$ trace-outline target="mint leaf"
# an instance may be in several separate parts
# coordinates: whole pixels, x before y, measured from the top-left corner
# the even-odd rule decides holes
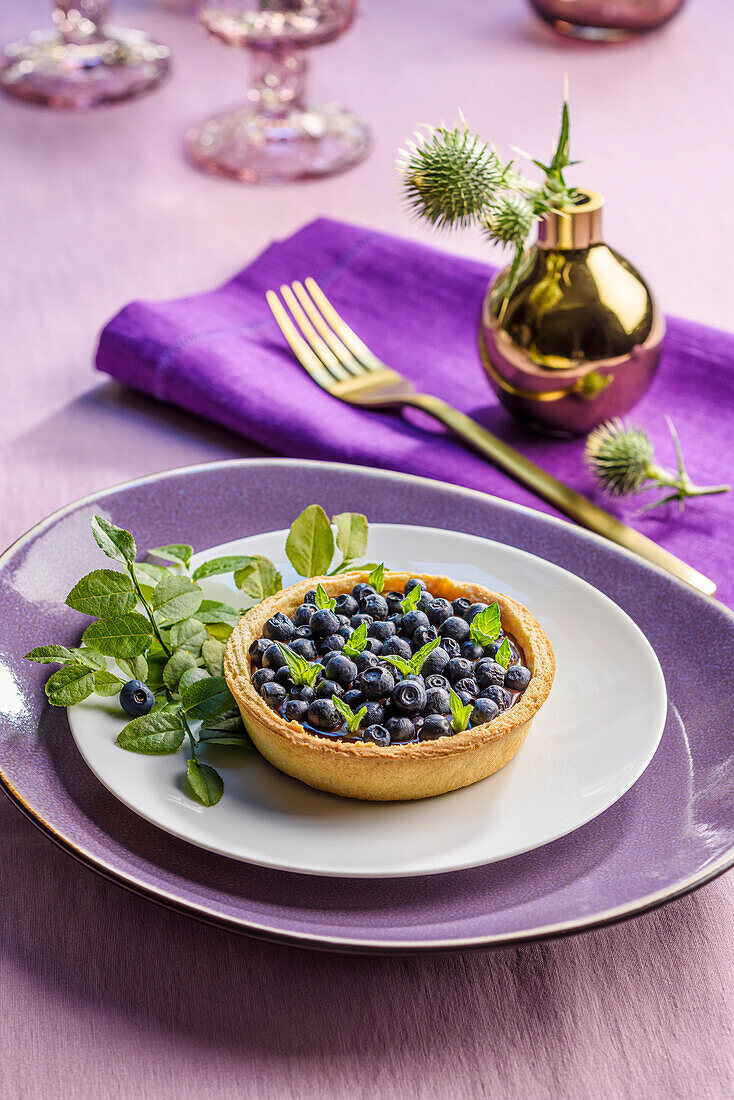
[[[134,609],[137,599],[131,579],[127,574],[109,569],[99,569],[88,574],[77,583],[66,598],[66,605],[83,614],[96,617],[121,614]]]
[[[232,573],[248,568],[252,563],[254,559],[250,556],[237,555],[239,556],[226,556],[206,561],[196,568],[193,574],[193,580],[198,581],[212,576]]]
[[[486,646],[497,639],[501,630],[500,610],[497,601],[477,614],[470,624],[470,636],[472,641],[482,646]]]
[[[349,658],[359,655],[365,648],[367,636],[367,623],[362,623],[359,627],[354,630],[345,642],[342,652]]]
[[[401,609],[404,614],[416,609],[422,595],[422,588],[417,583],[406,595],[401,602]]]
[[[193,758],[188,761],[187,776],[188,782],[195,796],[206,806],[212,806],[219,802],[223,793],[223,781],[215,769]]]
[[[450,687],[450,704],[452,719],[452,727],[455,733],[462,732],[468,728],[469,720],[473,707],[471,703],[464,705],[454,689]]]
[[[411,663],[402,658],[402,657],[389,655],[391,656],[381,657],[381,660],[390,663],[400,670],[403,675],[407,676],[412,675],[414,671]]]
[[[328,518],[322,507],[318,505],[309,505],[296,519],[291,526],[286,543],[286,554],[292,565],[301,576],[310,577],[324,574],[328,571],[334,552],[334,537]]]
[[[242,614],[242,612],[228,604],[217,601],[208,600],[204,599],[193,617],[206,624],[215,623],[228,623],[235,626]]]
[[[185,732],[180,720],[178,708],[171,708],[153,712],[134,719],[125,726],[117,737],[116,742],[123,749],[141,754],[162,755],[178,751],[183,743]]]
[[[337,527],[336,543],[345,560],[353,560],[363,556],[367,547],[368,537],[368,523],[364,514],[347,512],[333,516],[332,521]]]
[[[351,707],[338,697],[334,696],[332,700],[336,708],[342,715],[345,719],[348,732],[355,732],[359,727],[362,718],[367,712],[366,706],[361,707],[356,714]]]
[[[286,662],[290,674],[295,683],[312,686],[321,669],[321,665],[317,663],[311,664],[304,658],[297,654],[285,643],[275,642]]]
[[[282,589],[282,578],[280,573],[269,559],[261,555],[256,555],[250,560],[250,564],[236,572],[234,577],[235,583],[239,589],[243,591],[255,601],[259,602]]]
[[[50,705],[66,707],[79,703],[88,697],[94,691],[94,672],[87,666],[80,663],[71,663],[53,673],[45,684],[45,692]]]
[[[336,605],[336,599],[329,597],[321,583],[319,583],[316,590],[315,602],[315,606],[320,610],[324,609],[329,610],[333,610]]]
[[[180,680],[186,671],[196,666],[196,659],[190,651],[184,648],[177,648],[163,668],[162,676],[163,682],[170,692],[178,692]]]
[[[104,697],[112,697],[118,695],[123,685],[123,681],[118,677],[111,673],[105,669],[93,671],[94,693]]]
[[[236,706],[235,701],[229,690],[223,677],[210,677],[206,679],[201,679],[189,684],[182,693],[182,701],[184,709],[188,718],[205,720],[220,715]]]
[[[430,641],[423,646],[411,657],[410,662],[413,672],[417,674],[421,672],[423,665],[430,654],[441,645],[442,639],[439,637]]]
[[[107,556],[124,564],[133,562],[136,552],[135,540],[131,533],[122,528],[118,527],[102,516],[95,515],[91,521],[91,525],[93,536],[99,547]]]
[[[45,646],[37,647],[26,654],[24,659],[41,664],[64,663],[68,661],[73,661],[76,659],[74,653],[67,648],[61,645],[50,644]]]
[[[188,567],[193,553],[193,547],[187,544],[168,544],[148,551],[148,556],[155,556],[163,560]]]
[[[207,628],[201,622],[192,618],[174,624],[171,628],[169,638],[171,646],[175,649],[184,648],[195,655],[198,655],[203,644],[208,638]]]
[[[152,629],[147,619],[135,612],[130,612],[125,615],[101,618],[88,626],[83,635],[83,642],[93,649],[107,656],[130,658],[145,652],[153,640]]]
[[[370,573],[367,583],[375,588],[378,594],[382,593],[385,585],[385,563],[381,563]]]
[[[197,611],[203,599],[203,594],[201,589],[186,577],[176,574],[170,574],[156,585],[151,595],[150,604],[155,613],[158,620],[163,623],[175,623],[188,618]]]
[[[494,660],[507,670],[512,658],[512,652],[507,638],[504,638]]]

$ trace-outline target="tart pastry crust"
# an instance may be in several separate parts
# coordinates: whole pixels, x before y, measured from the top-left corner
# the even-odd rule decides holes
[[[311,734],[298,723],[289,722],[265,703],[251,682],[250,643],[261,636],[264,622],[279,611],[291,616],[307,592],[321,583],[330,596],[349,591],[358,582],[367,582],[369,573],[362,571],[335,576],[307,579],[264,600],[245,614],[230,636],[224,660],[225,679],[238,705],[248,732],[259,751],[279,770],[315,788],[344,796],[376,801],[409,800],[437,795],[475,783],[500,769],[518,752],[529,732],[534,718],[550,693],[555,671],[555,659],[551,644],[536,619],[522,604],[477,584],[459,583],[445,576],[397,572],[386,573],[384,590],[400,590],[412,576],[423,580],[434,597],[445,597],[451,601],[463,596],[472,602],[499,603],[503,629],[512,634],[523,649],[525,663],[532,673],[531,682],[515,703],[492,721],[457,734],[430,741],[394,745],[384,748],[370,743],[341,741]]]

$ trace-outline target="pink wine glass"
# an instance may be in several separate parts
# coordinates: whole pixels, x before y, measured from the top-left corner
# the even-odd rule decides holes
[[[282,182],[323,176],[346,169],[366,156],[372,144],[368,126],[353,113],[333,104],[314,106],[306,102],[307,48],[332,41],[348,29],[354,18],[357,0],[201,0],[199,19],[206,30],[224,43],[249,50],[252,58],[252,81],[245,105],[211,118],[187,130],[185,142],[189,159],[206,171],[247,182]]]
[[[598,41],[614,41],[656,29],[672,18],[683,6],[685,0],[529,0],[532,6],[542,19],[560,33],[568,36]]]
[[[5,92],[31,102],[59,108],[85,109],[141,95],[158,86],[169,75],[170,57],[168,49],[139,32],[106,25],[111,7],[110,0],[55,0],[53,7],[54,30],[30,33],[29,37],[4,47],[0,64],[0,84]]]

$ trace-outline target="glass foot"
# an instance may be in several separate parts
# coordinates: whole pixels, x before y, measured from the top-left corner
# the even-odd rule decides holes
[[[185,135],[185,145],[188,156],[197,166],[208,172],[250,183],[261,182],[283,182],[320,177],[342,171],[362,160],[371,149],[371,136],[368,126],[354,114],[332,105],[293,110],[277,117],[265,116],[244,108],[216,116],[190,128]]]
[[[168,76],[170,68],[170,54],[168,49],[139,32],[116,28],[105,28],[105,37],[79,44],[65,42],[54,31],[34,33],[26,39],[6,46],[3,51],[0,72],[0,85],[6,93],[34,103],[65,109],[86,109],[141,95],[155,88]]]

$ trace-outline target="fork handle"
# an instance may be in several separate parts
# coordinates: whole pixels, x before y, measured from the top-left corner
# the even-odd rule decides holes
[[[416,393],[401,396],[401,403],[416,407],[433,416],[482,455],[583,526],[611,540],[677,577],[707,595],[713,595],[717,589],[715,583],[634,529],[626,525],[554,477],[529,459],[483,428],[472,419],[433,395]]]

